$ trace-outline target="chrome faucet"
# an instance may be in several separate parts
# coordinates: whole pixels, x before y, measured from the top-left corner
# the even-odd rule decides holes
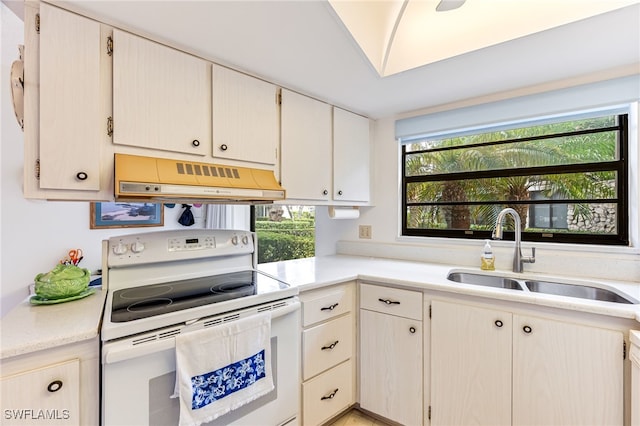
[[[503,233],[503,222],[506,215],[511,214],[514,219],[515,225],[515,245],[513,263],[513,272],[521,273],[523,270],[523,263],[535,263],[535,247],[532,247],[532,255],[529,257],[523,257],[521,250],[521,222],[519,214],[513,208],[505,208],[499,212],[493,232],[493,239],[502,239]]]

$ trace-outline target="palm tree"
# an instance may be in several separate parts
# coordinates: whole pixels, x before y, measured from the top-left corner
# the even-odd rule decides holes
[[[483,146],[483,142],[505,139],[521,139],[542,134],[553,134],[588,128],[602,128],[609,124],[610,116],[605,118],[552,124],[503,132],[475,135],[427,143],[413,146],[413,150],[434,147],[460,147],[465,149],[425,152],[407,156],[406,167],[407,175],[418,175],[556,165],[609,160],[615,158],[616,141],[614,132],[602,133]],[[513,207],[523,219],[521,227],[525,228],[529,205],[521,202],[530,200],[532,189],[540,190],[548,199],[557,196],[568,199],[597,198],[610,198],[613,194],[613,172],[600,172],[579,174],[549,174],[542,176],[515,176],[471,181],[465,180],[429,182],[411,185],[407,192],[407,202],[424,200],[455,203],[470,201],[486,201],[505,200],[505,207]],[[427,209],[412,209],[409,219],[410,226],[433,228],[443,221],[448,229],[470,229],[472,223],[481,224],[494,223],[498,208],[492,205],[473,206],[456,204],[448,205],[444,204]],[[590,211],[587,205],[577,204],[576,211],[577,215],[588,216]]]

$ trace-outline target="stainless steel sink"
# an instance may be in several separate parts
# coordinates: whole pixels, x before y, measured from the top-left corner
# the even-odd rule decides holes
[[[606,289],[584,285],[578,285],[554,282],[526,280],[525,284],[528,289],[533,292],[580,298],[594,300],[618,303],[635,304],[636,302],[614,292]]]
[[[523,290],[522,286],[520,285],[518,281],[508,278],[498,276],[477,274],[460,272],[451,272],[447,277],[448,280],[460,283],[477,285],[518,290]]]
[[[640,302],[617,292],[609,289],[592,286],[585,284],[576,284],[530,279],[526,280],[522,279],[503,277],[495,275],[481,274],[469,272],[450,272],[447,277],[448,280],[460,283],[524,291],[529,291],[539,293],[601,301],[625,304],[639,304]]]

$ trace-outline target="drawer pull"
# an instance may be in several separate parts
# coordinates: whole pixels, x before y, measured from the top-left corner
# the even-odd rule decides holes
[[[328,395],[321,397],[321,400],[325,400],[332,399],[334,398],[339,389],[340,388],[336,388],[333,392]]]
[[[528,334],[530,334],[532,332],[532,328],[529,326],[527,325],[523,327],[523,331]]]
[[[331,311],[335,309],[339,304],[340,303],[336,303],[327,307],[324,307],[319,310],[323,311]]]
[[[339,342],[337,339],[336,341],[331,344],[327,346],[324,346],[320,349],[323,350],[330,350],[334,349]]]
[[[503,322],[500,320],[496,320],[494,324],[499,328],[501,328],[503,326]]]
[[[55,380],[48,385],[47,388],[48,391],[53,393],[59,391],[63,386],[63,382],[60,380]]]
[[[410,333],[414,334],[415,332],[416,334],[416,328],[412,326],[409,329]]]
[[[395,304],[399,305],[401,303],[398,301],[391,301],[393,300],[379,298],[378,300],[388,305]]]

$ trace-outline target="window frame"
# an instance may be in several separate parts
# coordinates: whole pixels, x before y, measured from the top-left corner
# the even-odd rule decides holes
[[[411,206],[432,205],[503,205],[502,201],[488,203],[484,201],[407,203],[408,184],[443,180],[443,176],[447,176],[448,180],[471,179],[558,173],[605,171],[615,171],[618,177],[616,199],[584,199],[592,203],[616,204],[618,208],[616,234],[571,234],[559,232],[521,232],[523,241],[585,244],[620,245],[629,246],[629,218],[630,214],[629,205],[629,112],[612,111],[611,115],[617,115],[617,125],[608,127],[605,130],[619,130],[619,158],[613,161],[555,166],[542,166],[513,169],[504,169],[415,176],[406,176],[406,160],[408,155],[414,155],[420,151],[407,152],[406,146],[419,141],[415,137],[401,144],[400,166],[401,172],[401,237],[437,237],[471,239],[488,239],[492,237],[490,230],[438,229],[408,228],[408,211]],[[521,201],[508,201],[509,205],[522,204],[567,204],[567,200],[525,200]],[[547,137],[574,136],[593,132],[590,129],[553,135]],[[581,114],[565,115],[561,121],[571,121],[579,118]],[[530,127],[531,123],[521,122],[508,128]],[[514,231],[505,231],[505,239],[514,239]],[[459,146],[438,148],[441,151],[461,148]],[[515,142],[507,140],[489,143],[491,144],[502,144]],[[491,128],[477,129],[477,134],[492,130]],[[438,135],[438,139],[445,139],[448,135]],[[463,148],[475,147],[471,144]],[[527,139],[519,139],[515,141],[523,141]],[[539,136],[532,139],[541,139]]]

